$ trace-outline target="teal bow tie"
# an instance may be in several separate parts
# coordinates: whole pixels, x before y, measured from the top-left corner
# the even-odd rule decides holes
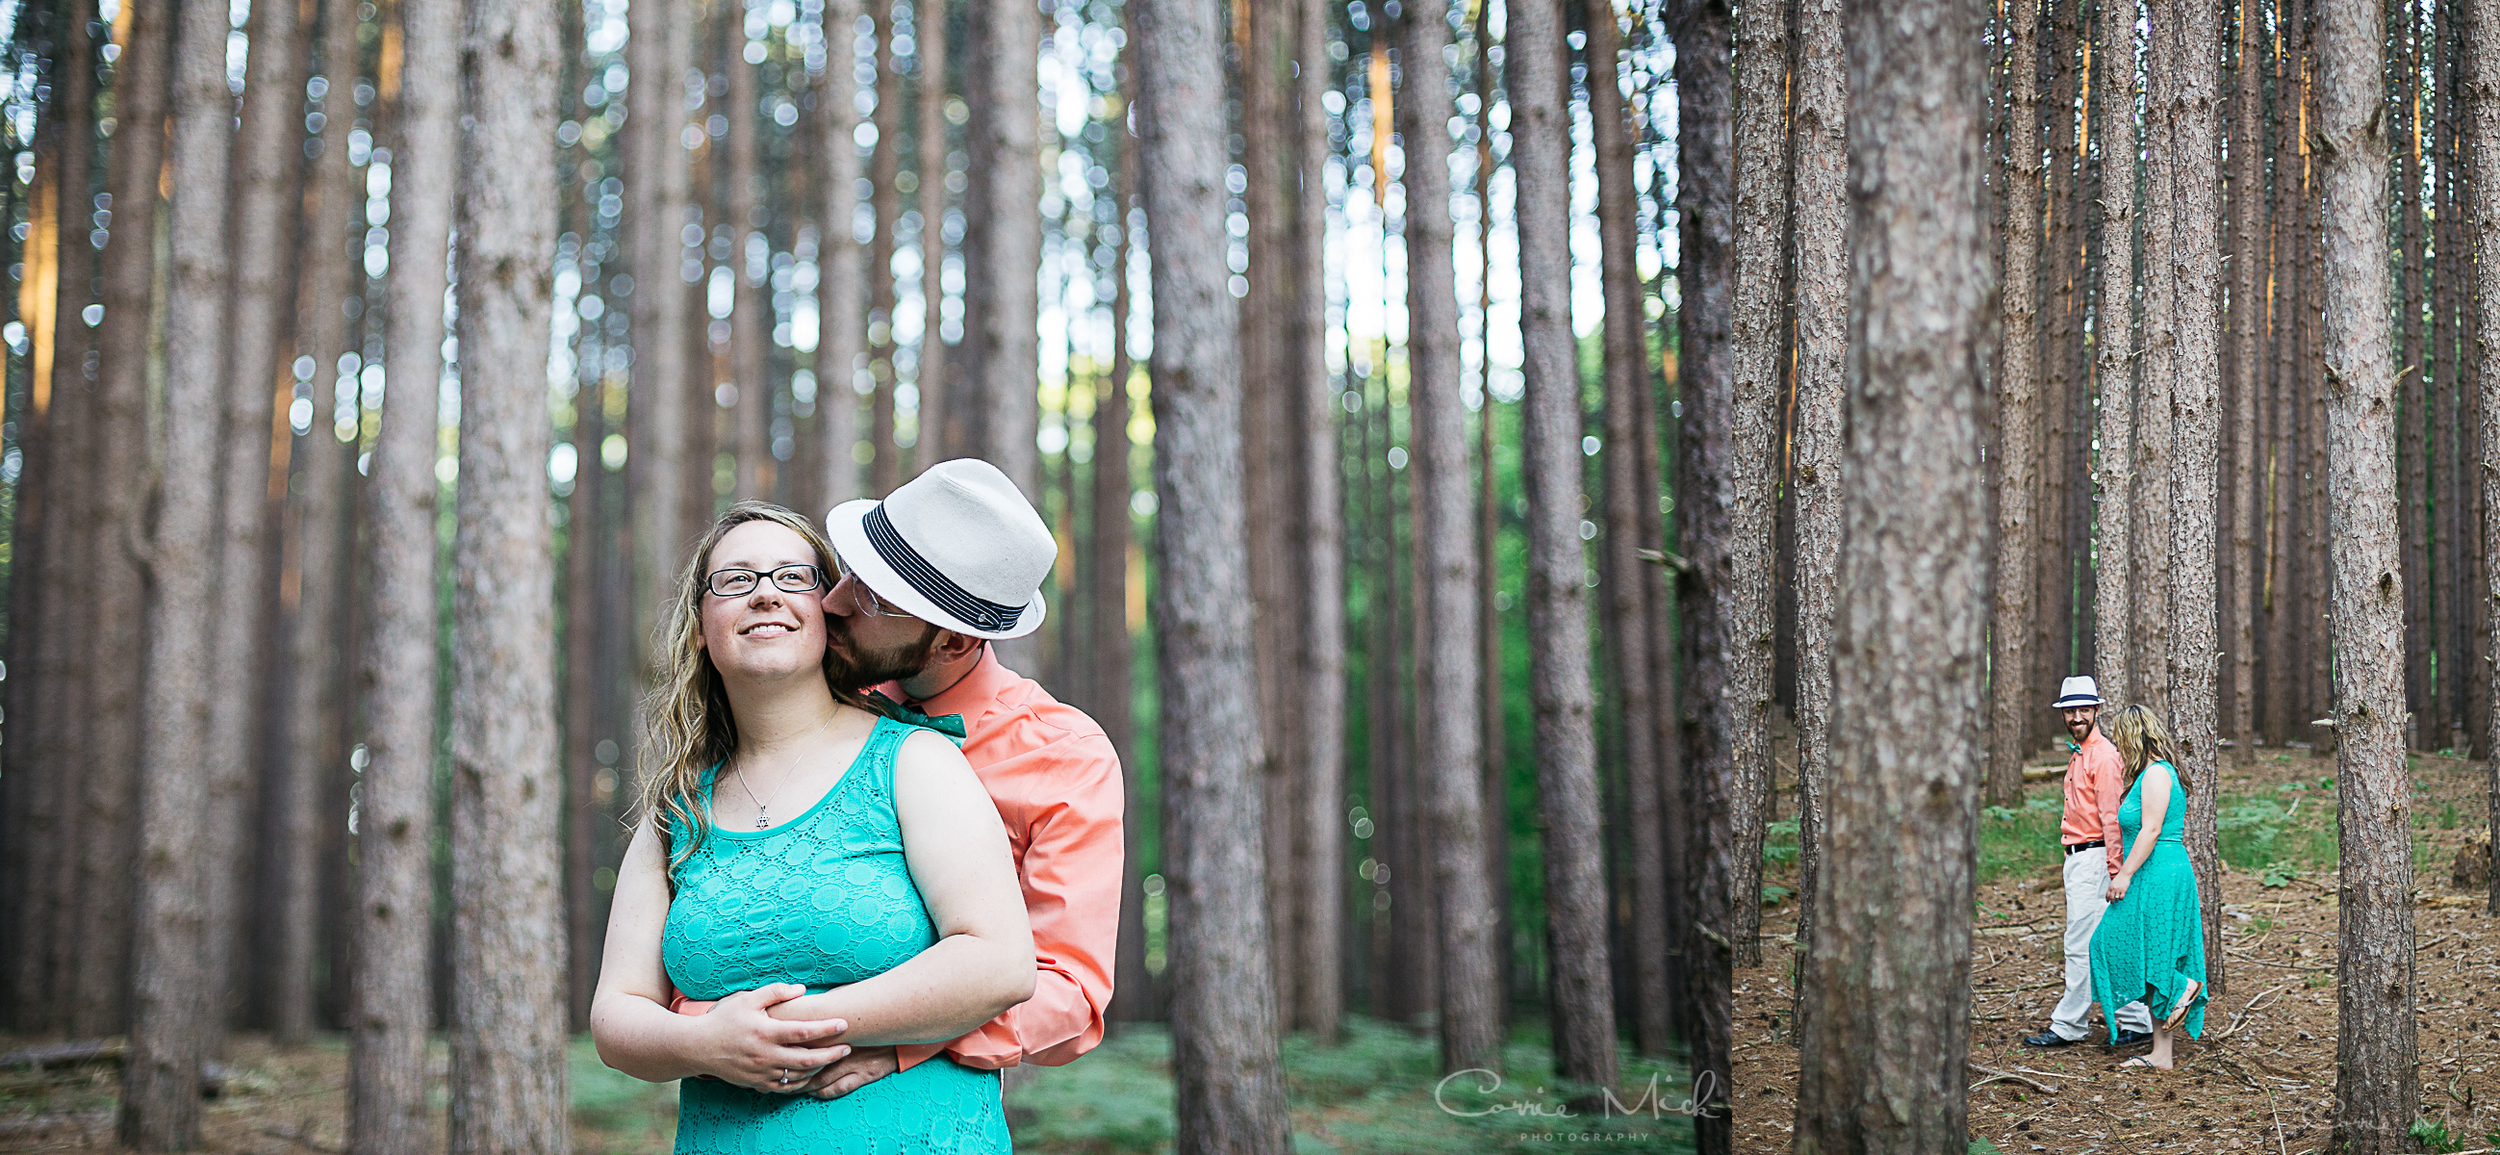
[[[968,738],[967,726],[961,714],[951,714],[933,717],[909,706],[894,701],[881,693],[871,691],[872,695],[889,704],[891,714],[897,721],[935,731],[948,737],[959,746]]]

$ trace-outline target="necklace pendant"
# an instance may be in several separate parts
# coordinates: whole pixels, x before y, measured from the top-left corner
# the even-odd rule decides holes
[[[756,821],[756,828],[760,830],[769,828],[770,825],[768,816],[764,812],[760,812]]]

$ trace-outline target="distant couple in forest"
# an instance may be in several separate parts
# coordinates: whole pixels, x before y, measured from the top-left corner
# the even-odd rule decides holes
[[[940,463],[883,499],[847,502],[828,513],[824,531],[782,506],[742,501],[714,524],[682,571],[660,643],[641,802],[617,886],[591,1020],[605,1062],[640,1079],[681,1082],[677,1152],[1006,1152],[999,1070],[1019,1063],[1064,1064],[1100,1043],[1110,994],[1123,864],[1121,765],[1099,725],[1000,663],[990,643],[1033,632],[1046,612],[1039,585],[1056,560],[1056,541],[1013,481],[986,461]]]
[[[2115,707],[2105,716],[2093,677],[2066,677],[2054,707],[2062,713],[2070,735],[2061,830],[2065,908],[2065,990],[2054,1010],[2049,1031],[2022,1040],[2031,1047],[2064,1047],[2084,1040],[2091,1006],[2101,1004],[2114,1048],[2151,1041],[2150,1053],[2125,1060],[2120,1067],[2171,1068],[2173,1034],[2201,1038],[2206,997],[2204,943],[2199,890],[2183,841],[2187,793],[2170,730],[2153,710],[2137,703]],[[2165,1007],[2164,1017],[2156,1023],[2147,1006]]]

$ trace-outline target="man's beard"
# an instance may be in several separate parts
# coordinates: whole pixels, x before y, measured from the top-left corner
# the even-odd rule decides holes
[[[940,628],[924,622],[924,632],[917,641],[881,651],[864,651],[857,645],[845,623],[832,628],[838,632],[829,641],[825,665],[828,677],[840,689],[863,690],[888,682],[898,682],[918,674],[927,666],[937,644]]]

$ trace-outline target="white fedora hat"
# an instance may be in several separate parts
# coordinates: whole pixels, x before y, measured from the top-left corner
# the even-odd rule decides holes
[[[941,628],[989,640],[1028,635],[1044,621],[1045,605],[1038,588],[1057,560],[1057,542],[1032,505],[1002,471],[986,461],[968,458],[941,462],[895,490],[884,500],[855,500],[836,507],[826,517],[827,536],[840,558],[878,598]]]
[[[2089,676],[2075,676],[2063,679],[2059,698],[2053,703],[2052,708],[2060,710],[2083,707],[2097,707],[2103,704],[2097,692],[2096,680]]]

